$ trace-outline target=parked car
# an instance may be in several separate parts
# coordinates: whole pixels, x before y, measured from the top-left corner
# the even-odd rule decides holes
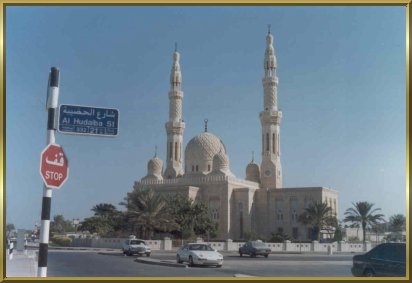
[[[150,247],[146,245],[145,241],[140,239],[133,238],[127,240],[123,242],[122,248],[123,254],[127,255],[131,255],[135,254],[144,255],[144,254],[149,257],[151,253],[151,249]]]
[[[177,263],[188,262],[189,266],[200,265],[210,265],[218,267],[222,267],[223,261],[223,255],[218,252],[212,248],[208,244],[200,243],[190,243],[180,247],[177,251],[176,259]]]
[[[378,276],[394,276],[401,277],[405,276],[406,272],[406,243],[385,243],[375,247],[367,253],[362,255],[355,255],[353,258],[353,266],[351,270],[354,276],[365,276],[369,277]]]
[[[243,246],[239,248],[239,255],[242,256],[245,254],[252,256],[250,257],[255,257],[258,255],[262,255],[267,258],[271,251],[271,250],[266,244],[259,240],[257,241],[250,241],[246,242]]]

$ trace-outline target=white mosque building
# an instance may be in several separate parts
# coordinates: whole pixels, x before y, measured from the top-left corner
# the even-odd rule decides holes
[[[173,63],[170,76],[169,107],[169,120],[165,125],[167,136],[167,147],[166,166],[164,170],[162,160],[156,156],[149,161],[147,166],[148,170],[147,175],[140,180],[135,182],[134,189],[150,188],[161,194],[183,194],[195,200],[204,202],[209,208],[210,215],[218,224],[218,234],[217,239],[242,239],[246,232],[253,232],[262,237],[269,238],[272,232],[283,232],[297,240],[309,240],[311,236],[311,229],[298,222],[298,215],[313,201],[326,201],[337,216],[338,212],[338,191],[323,187],[304,187],[282,188],[282,175],[280,143],[280,128],[282,112],[278,110],[277,88],[279,79],[276,75],[277,64],[271,31],[266,35],[266,48],[264,57],[263,96],[263,109],[259,114],[262,132],[261,137],[262,146],[261,161],[260,165],[253,160],[246,166],[246,178],[244,179],[235,176],[230,170],[229,157],[224,143],[219,137],[207,131],[207,120],[205,127],[205,131],[192,138],[187,144],[183,155],[183,137],[185,126],[182,116],[183,93],[181,89],[182,79],[179,61],[180,55],[176,49],[173,55]]]

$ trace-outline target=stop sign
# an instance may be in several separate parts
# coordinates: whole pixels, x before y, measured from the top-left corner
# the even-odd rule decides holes
[[[62,185],[68,178],[69,170],[67,157],[65,155],[61,146],[57,144],[49,144],[41,153],[40,173],[46,186],[50,188],[54,188],[59,189]]]

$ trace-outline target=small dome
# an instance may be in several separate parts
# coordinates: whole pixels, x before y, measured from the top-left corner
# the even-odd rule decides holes
[[[151,176],[155,177],[159,179],[162,179],[162,175],[163,163],[161,159],[156,156],[154,158],[150,159],[147,165],[147,176]]]
[[[187,145],[185,151],[185,157],[186,173],[201,173],[205,174],[210,172],[213,164],[213,159],[215,155],[221,152],[226,155],[226,150],[224,145],[222,141],[216,136],[208,132],[203,132],[190,140]]]
[[[254,163],[253,159],[247,166],[246,169],[246,180],[247,180],[260,183],[260,168],[258,164]]]
[[[222,152],[220,152],[214,156],[213,159],[213,171],[225,171],[229,169],[229,160],[226,154]]]

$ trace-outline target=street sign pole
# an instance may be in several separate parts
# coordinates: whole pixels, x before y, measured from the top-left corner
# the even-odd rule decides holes
[[[40,238],[38,260],[38,277],[47,277],[47,266],[48,246],[49,240],[50,218],[51,203],[52,193],[52,189],[44,185],[42,203],[41,219]],[[47,137],[46,144],[48,145],[55,142],[55,133],[57,121],[56,118],[56,113],[58,104],[59,88],[59,70],[52,66],[49,76],[48,88],[46,106],[48,112],[47,131]]]

